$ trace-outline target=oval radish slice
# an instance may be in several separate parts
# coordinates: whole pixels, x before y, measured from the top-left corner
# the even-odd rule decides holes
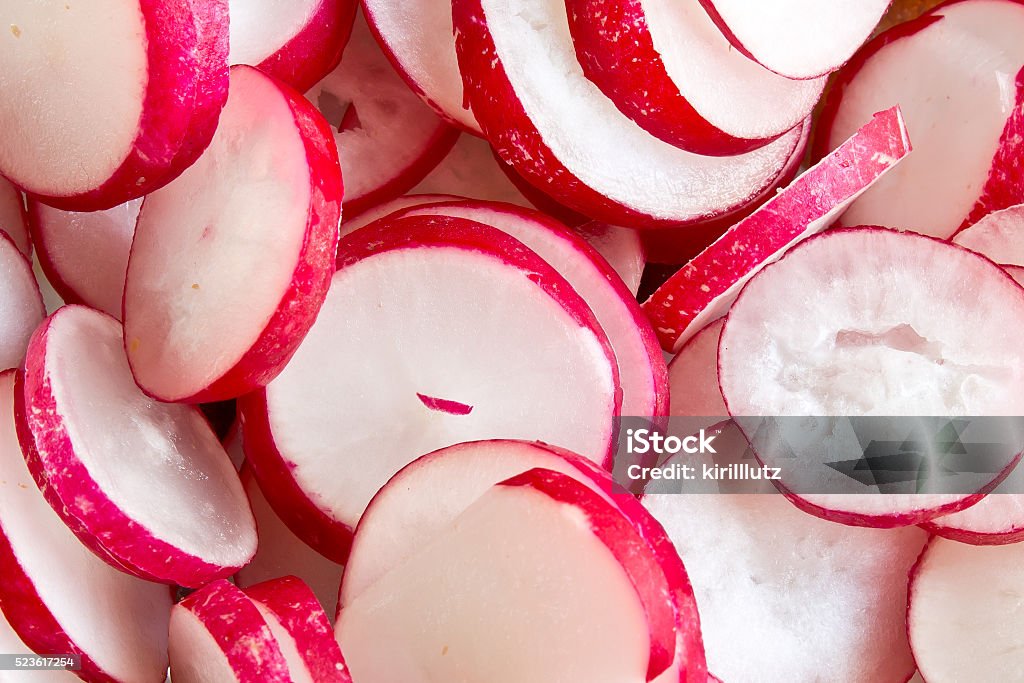
[[[0,372],[0,575],[4,576],[0,584],[0,650],[10,654],[5,618],[15,633],[10,634],[40,654],[82,654],[82,674],[93,680],[159,683],[164,680],[167,663],[167,623],[172,602],[170,588],[136,579],[108,565],[80,543],[44,499],[27,467],[15,432],[14,409],[14,372]],[[52,673],[54,681],[76,680],[71,673]]]
[[[50,283],[66,302],[86,304],[120,319],[129,254],[142,199],[136,199],[108,210],[93,212],[70,212],[50,207],[34,200],[29,201],[30,223],[40,265]]]
[[[1000,265],[1024,266],[1024,205],[1017,205],[988,214],[977,222],[956,234],[952,239],[954,243],[986,256]]]
[[[1019,173],[1006,164],[1020,157],[1020,135],[1003,136],[1004,126],[1016,108],[1021,84],[1013,81],[1024,63],[1024,41],[1018,40],[1024,28],[1024,5],[1013,0],[963,0],[944,4],[919,19],[897,27],[875,38],[839,75],[820,118],[816,156],[838,145],[880,108],[899,104],[913,137],[915,152],[891,175],[862,196],[842,217],[843,225],[876,225],[911,230],[943,238],[953,235],[983,194],[989,175],[1005,172],[1015,179],[1016,199],[989,211],[1024,201]],[[993,167],[994,159],[1005,165]]]
[[[157,403],[142,393],[133,381],[123,350],[120,325],[107,315],[79,306],[66,306],[51,316],[34,334],[26,358],[19,416],[28,463],[51,504],[86,546],[142,577],[192,587],[232,573],[251,558],[257,546],[254,520],[233,465],[200,412],[192,407]]]
[[[1024,395],[1017,389],[1024,378],[1024,351],[1016,341],[1024,332],[1024,291],[989,260],[963,248],[923,236],[873,228],[834,230],[806,241],[751,280],[733,306],[723,330],[719,350],[719,380],[730,414],[738,416],[767,415],[1020,415],[1024,409]],[[845,523],[890,526],[919,523],[978,502],[978,494],[837,494],[792,492],[793,502],[812,514]],[[795,477],[807,476],[821,492],[834,484],[848,489],[853,480],[816,462],[801,462],[802,467],[783,468],[781,485],[790,490]],[[779,454],[759,451],[758,456],[770,465]],[[1005,474],[990,475],[993,485]]]
[[[775,72],[793,79],[809,79],[835,71],[847,61],[869,37],[893,0],[845,0],[824,3],[813,0],[774,0],[752,3],[741,0],[700,0],[708,13],[737,50]]]
[[[46,315],[43,299],[33,273],[31,265],[24,255],[7,235],[0,231],[0,370],[20,366],[32,333]]]
[[[28,192],[64,209],[92,210],[109,208],[156,189],[189,165],[210,140],[227,93],[228,22],[227,0],[199,3],[192,0],[174,0],[170,2],[101,0],[67,9],[64,3],[40,3],[18,0],[10,4],[0,50],[0,88],[5,94],[0,113],[6,131],[0,144],[0,172]]]
[[[230,63],[251,65],[303,92],[313,86],[337,66],[350,35],[358,4],[355,0],[300,0],[284,3],[271,0],[230,0]]]
[[[445,156],[457,139],[458,133],[447,125],[409,89],[396,74],[374,41],[363,19],[359,17],[339,66],[311,89],[306,96],[320,111],[330,124],[345,173],[345,213],[353,216],[380,202],[388,200],[404,193],[425,177]]]
[[[776,74],[735,50],[701,6],[699,0],[634,0],[625,3],[612,0],[567,0],[568,16],[577,56],[585,74],[628,117],[656,137],[694,153],[721,156],[741,153],[760,147],[797,126],[812,112],[827,79],[795,80]]]
[[[230,97],[213,143],[200,160],[173,183],[147,197],[140,213],[128,265],[124,299],[125,343],[135,380],[150,395],[166,401],[206,402],[235,397],[269,381],[285,365],[313,321],[326,294],[335,255],[341,206],[342,181],[333,140],[325,122],[306,101],[249,66],[232,68]]]
[[[691,338],[679,351],[669,364],[668,371],[672,415],[717,418],[729,415],[718,382],[718,353],[720,336],[725,320],[721,318],[711,323]]]
[[[24,255],[31,256],[32,247],[29,235],[28,223],[24,200],[21,191],[0,175],[0,230],[8,235]]]
[[[461,219],[441,217],[412,217],[367,227],[345,238],[338,251],[342,256],[327,301],[309,335],[283,373],[263,390],[241,399],[247,456],[272,505],[294,532],[332,560],[344,561],[354,526],[371,497],[389,477],[418,456],[453,443],[482,438],[529,438],[562,446],[603,463],[609,458],[620,390],[613,352],[589,307],[557,272],[517,241],[493,228]],[[381,439],[381,425],[407,424],[410,428]]]
[[[472,199],[500,201],[527,207],[534,207],[513,184],[495,157],[492,149],[487,141],[473,135],[463,133],[447,155],[422,181],[409,192],[415,194],[449,194]]]
[[[631,227],[667,227],[707,220],[738,209],[748,203],[779,176],[800,140],[802,130],[796,129],[762,148],[736,157],[706,157],[680,150],[646,133],[624,115],[585,76],[576,59],[563,0],[526,0],[514,4],[499,0],[458,0],[453,7],[460,63],[472,108],[498,155],[528,181],[565,205],[596,219]]]

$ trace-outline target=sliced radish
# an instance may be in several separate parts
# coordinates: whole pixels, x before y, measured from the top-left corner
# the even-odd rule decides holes
[[[986,256],[1002,266],[1024,266],[1024,205],[1015,205],[989,214],[967,228],[957,233],[951,240],[955,243]]]
[[[1019,284],[1024,285],[1024,267],[1004,265],[1004,270]]]
[[[1024,352],[1017,341],[1024,332],[1024,290],[989,260],[963,248],[923,236],[873,228],[834,230],[806,241],[751,280],[733,306],[723,330],[719,350],[719,380],[730,414],[735,416],[930,415],[1024,415],[1024,397],[1018,388],[1024,379]],[[863,456],[857,441],[847,442],[838,431],[830,450],[817,449],[797,466],[783,467],[781,483],[798,506],[813,514],[844,523],[890,526],[919,523],[978,502],[980,493],[912,494],[848,494],[855,481],[820,462]],[[976,474],[967,481],[995,486],[1008,470],[995,474]],[[757,456],[771,466],[784,454],[768,447]],[[1015,464],[1015,454],[1003,453],[1007,468]],[[818,424],[828,428],[828,418]]]
[[[338,643],[334,638],[330,621],[309,587],[299,579],[290,576],[265,582],[246,589],[245,594],[254,601],[270,627],[287,662],[292,683],[351,683]]]
[[[526,180],[569,207],[599,220],[631,227],[677,226],[705,220],[739,209],[768,187],[785,167],[802,134],[798,128],[765,147],[736,157],[706,157],[683,151],[648,134],[626,117],[586,78],[576,58],[569,31],[565,3],[561,0],[525,0],[511,4],[502,0],[457,0],[453,5],[457,47],[472,109],[497,153]]]
[[[148,394],[167,401],[207,402],[235,397],[266,383],[285,365],[313,321],[327,291],[335,253],[341,209],[342,181],[333,140],[325,122],[305,100],[249,66],[232,67],[232,92],[215,139],[201,159],[173,183],[147,197],[140,213],[128,265],[124,298],[125,343],[135,379]]]
[[[646,263],[646,254],[640,235],[636,230],[594,221],[579,226],[575,228],[601,255],[615,271],[631,293],[635,297],[639,288],[640,282]]]
[[[893,0],[842,0],[822,3],[811,0],[773,0],[753,3],[742,0],[699,0],[710,16],[738,51],[777,73],[795,79],[809,79],[838,70],[868,39]]]
[[[91,680],[162,683],[167,665],[167,625],[172,602],[169,587],[142,581],[110,566],[84,547],[47,503],[34,482],[19,447],[14,422],[14,371],[0,372],[0,575],[4,576],[0,584],[0,651],[15,655],[16,650],[9,649],[12,636],[40,654],[78,654],[82,656],[82,674]],[[50,681],[74,680],[72,674],[54,673]],[[33,680],[47,680],[41,671]],[[15,633],[7,633],[5,619]]]
[[[672,414],[677,416],[720,417],[729,415],[719,386],[718,375],[718,357],[720,336],[725,320],[719,319],[709,324],[690,339],[679,351],[668,366]]]
[[[462,198],[454,195],[434,194],[408,194],[376,205],[352,218],[348,218],[342,223],[340,236],[344,237],[359,229],[391,215],[399,213],[410,208],[454,201],[458,201]]]
[[[705,325],[726,313],[743,286],[762,268],[778,258],[799,241],[828,227],[844,210],[905,157],[912,148],[898,107],[878,113],[838,148],[710,245],[659,288],[644,305],[666,350],[675,351]]]
[[[456,218],[411,217],[364,228],[342,240],[339,263],[328,298],[312,330],[284,372],[265,388],[241,399],[247,456],[270,502],[292,530],[326,556],[343,562],[353,528],[371,497],[389,477],[418,456],[453,443],[480,438],[521,438],[545,440],[604,463],[609,458],[620,391],[613,353],[591,310],[556,271],[516,240],[488,226]],[[381,425],[408,425],[388,438],[381,438]]]
[[[0,172],[26,191],[53,205],[72,210],[107,209],[156,189],[187,167],[209,142],[228,91],[228,27],[227,0],[204,3],[191,0],[172,0],[168,2],[99,0],[81,5],[14,0],[8,7],[0,50],[0,88],[4,93],[0,116],[5,133],[0,144]]]
[[[463,91],[463,81],[456,56],[454,35],[452,28],[452,9],[450,3],[440,0],[415,0],[397,3],[390,0],[365,0],[362,4],[370,24],[383,50],[413,91],[450,122],[468,131],[479,134],[480,127],[470,109]]]
[[[337,66],[350,35],[358,4],[355,0],[301,0],[283,3],[270,0],[230,0],[230,63],[251,65],[303,92],[313,86]]]
[[[49,281],[65,301],[71,303],[83,303],[120,319],[129,254],[142,199],[136,199],[108,210],[93,212],[70,212],[50,207],[33,200],[29,202],[30,225],[40,264]]]
[[[192,587],[232,573],[251,558],[256,548],[256,528],[245,495],[228,456],[200,412],[192,407],[157,403],[142,393],[133,381],[122,344],[121,326],[110,316],[79,306],[66,306],[51,316],[34,334],[27,354],[19,404],[22,442],[29,465],[52,506],[85,544],[102,556],[142,577]]]
[[[1020,135],[1002,136],[1007,120],[1017,108],[1019,86],[1013,82],[1024,63],[1024,41],[1018,39],[1024,29],[1024,5],[1014,0],[963,0],[944,4],[916,20],[899,26],[877,37],[846,66],[831,90],[818,127],[816,157],[840,144],[877,110],[899,104],[914,141],[915,152],[900,168],[854,203],[841,219],[844,226],[875,225],[911,230],[942,238],[951,236],[971,212],[983,194],[990,174],[1011,173],[1017,198],[989,211],[1024,202],[1019,169],[993,167],[994,161],[1005,163],[1017,159],[1021,152]]]
[[[446,157],[417,185],[409,192],[417,194],[449,194],[474,199],[506,202],[528,207],[533,206],[514,185],[494,156],[492,149],[487,141],[470,134],[463,133]]]
[[[972,224],[993,212],[1020,204],[1024,199],[1020,186],[1024,179],[1019,159],[1022,152],[1022,140],[1024,140],[1024,67],[1016,75],[1016,100],[1002,131],[997,150],[990,166],[989,173],[979,197],[972,210],[964,222],[964,226]]]
[[[252,474],[248,466],[241,471],[241,478],[256,520],[259,542],[256,554],[250,562],[240,569],[235,576],[236,585],[244,588],[275,578],[292,575],[301,578],[313,590],[324,609],[333,617],[337,607],[342,571],[341,565],[329,560],[313,549],[291,532],[270,506]]]
[[[6,233],[17,246],[22,253],[28,256],[32,251],[27,218],[23,195],[15,186],[0,175],[0,231]]]
[[[376,204],[401,195],[421,180],[443,159],[457,139],[457,131],[449,127],[402,82],[376,44],[361,16],[356,22],[340,66],[313,87],[306,96],[320,111],[330,124],[345,173],[345,213],[353,216]]]
[[[1021,646],[1019,596],[1024,587],[1024,546],[1017,545],[981,548],[968,546],[936,537],[923,552],[912,574],[907,615],[907,628],[914,655],[923,680],[929,683],[951,683],[970,680],[985,681],[1009,681],[1018,679],[1024,663],[1024,650]]]
[[[292,682],[288,664],[271,629],[255,601],[227,581],[220,578],[191,594],[175,606],[171,612],[169,641],[170,675],[175,683],[258,683],[266,681]]]
[[[30,263],[12,240],[0,231],[0,370],[20,366],[32,333],[46,315],[44,303]]]
[[[755,150],[800,124],[814,109],[826,79],[794,80],[772,72],[734,49],[697,0],[634,0],[625,3],[608,0],[567,0],[569,24],[579,61],[586,76],[601,89],[627,117],[658,138],[692,152],[716,157]]]

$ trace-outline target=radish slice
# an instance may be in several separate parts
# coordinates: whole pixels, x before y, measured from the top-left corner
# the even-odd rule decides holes
[[[472,199],[500,201],[527,207],[533,206],[513,184],[495,158],[489,143],[473,135],[462,134],[447,156],[410,192],[417,194],[449,194]]]
[[[63,211],[32,200],[29,204],[30,225],[40,264],[47,278],[66,302],[84,304],[120,318],[129,254],[142,199],[136,199],[108,210],[84,213]]]
[[[251,558],[256,548],[256,528],[246,498],[230,460],[200,412],[192,407],[157,403],[142,393],[132,379],[122,345],[121,326],[107,315],[79,306],[66,306],[47,319],[34,334],[26,358],[19,416],[23,445],[29,465],[51,504],[82,541],[100,555],[142,577],[187,586],[199,586],[214,578],[229,575]]]
[[[776,73],[795,79],[814,78],[839,69],[869,37],[893,0],[842,0],[822,3],[815,0],[772,0],[753,3],[742,0],[699,0],[708,13],[736,49]]]
[[[221,579],[208,584],[176,604],[171,612],[169,644],[170,673],[174,683],[255,683],[265,681],[292,681],[288,665],[274,634],[256,603],[228,581]]]
[[[0,230],[8,235],[24,255],[30,256],[32,252],[32,245],[30,240],[27,216],[23,197],[21,191],[4,178],[0,176]]]
[[[230,0],[230,63],[251,65],[303,92],[313,86],[337,66],[350,35],[358,4],[355,0],[296,0],[284,3],[267,0]]]
[[[724,323],[724,318],[713,322],[692,337],[679,351],[668,366],[672,415],[717,418],[729,415],[719,386],[718,375],[718,353],[720,336]]]
[[[409,190],[422,179],[443,159],[457,139],[458,133],[443,122],[411,92],[397,75],[374,41],[363,19],[358,18],[340,65],[305,95],[320,111],[331,127],[345,172],[345,213],[353,216],[380,202],[389,200]]]
[[[135,379],[148,394],[166,401],[206,402],[235,397],[266,383],[282,369],[312,323],[326,294],[335,255],[341,206],[342,179],[330,130],[307,102],[253,68],[233,67],[231,94],[214,141],[203,157],[175,182],[148,196],[141,210],[129,260],[124,298],[125,343]]]
[[[1008,265],[1024,267],[1024,205],[1017,205],[991,213],[969,227],[957,233],[952,239],[954,243],[981,254],[1004,266]]]
[[[34,482],[18,444],[14,422],[14,371],[0,372],[0,575],[4,576],[0,584],[0,651],[15,655],[10,643],[12,636],[40,654],[82,654],[82,674],[91,680],[162,683],[167,665],[167,624],[172,603],[170,590],[165,586],[141,581],[106,564],[81,544],[47,503]],[[52,672],[50,680],[40,671],[31,680],[75,681],[73,674]]]
[[[234,579],[238,586],[244,588],[275,578],[291,575],[301,578],[314,592],[323,607],[332,618],[336,610],[342,574],[342,566],[322,556],[295,535],[275,513],[259,488],[250,468],[246,466],[241,473],[241,479],[247,494],[256,520],[259,542],[256,554],[250,562],[239,570]]]
[[[899,108],[895,107],[877,114],[839,147],[704,250],[659,288],[644,305],[666,350],[675,352],[696,332],[713,320],[725,314],[746,282],[765,266],[775,260],[800,241],[827,228],[845,209],[904,158],[912,149]]]
[[[1015,188],[1015,198],[1000,206],[988,206],[989,211],[1024,202],[1020,173],[1007,164],[1020,157],[1021,135],[1002,136],[1007,120],[1016,109],[1022,84],[1013,82],[1024,63],[1024,5],[1013,0],[967,0],[944,4],[919,19],[897,27],[877,37],[839,75],[820,119],[816,157],[838,145],[879,109],[899,103],[913,137],[915,152],[900,168],[854,203],[841,219],[844,226],[876,225],[916,231],[941,238],[950,237],[970,214],[984,192],[989,176],[1005,172],[1017,179],[1006,186]]]
[[[341,562],[347,554],[352,529],[373,495],[389,477],[418,456],[453,443],[480,438],[529,438],[563,446],[602,463],[609,458],[620,391],[613,351],[592,312],[561,276],[521,243],[493,228],[454,217],[409,217],[365,228],[342,240],[338,268],[328,298],[312,330],[284,372],[264,389],[241,399],[247,456],[269,501],[293,531],[326,556]],[[379,438],[381,425],[410,425],[392,438]]]
[[[463,83],[456,56],[454,35],[452,29],[452,9],[449,2],[438,0],[414,0],[396,3],[391,0],[364,0],[363,5],[368,20],[382,48],[413,91],[450,122],[468,131],[479,134],[480,128],[466,101],[463,89]]]
[[[29,262],[11,239],[0,231],[0,370],[20,366],[32,333],[46,315],[42,296]]]
[[[803,243],[749,282],[732,308],[722,333],[719,350],[719,380],[730,414],[739,416],[924,415],[1024,415],[1024,397],[1018,388],[1024,379],[1024,352],[1017,341],[1024,332],[1024,291],[989,260],[963,248],[919,235],[870,228],[831,231]],[[836,494],[821,491],[850,490],[853,480],[817,461],[801,461],[801,467],[783,467],[781,482],[795,503],[809,513],[844,523],[889,526],[920,523],[944,513],[955,512],[980,500],[980,494]],[[820,456],[836,462],[846,452],[840,440]],[[970,481],[994,485],[1006,474],[972,476]],[[782,455],[769,448],[757,456],[771,466]],[[861,458],[860,445],[848,444],[852,459]],[[792,490],[807,480],[817,491]],[[1015,463],[1014,454],[1005,454],[1007,468]]]
[[[453,4],[458,52],[470,102],[478,119],[499,156],[529,182],[568,207],[599,220],[631,227],[658,227],[677,226],[713,218],[743,207],[777,178],[800,141],[801,131],[797,129],[757,150],[735,157],[704,157],[681,150],[646,133],[624,115],[585,76],[576,59],[563,0],[525,0],[513,4],[502,0],[459,0]]]
[[[346,219],[341,225],[341,236],[345,237],[355,231],[382,219],[410,208],[461,200],[460,196],[440,194],[409,194],[384,202],[358,214],[353,218]]]
[[[186,168],[210,141],[228,91],[228,27],[227,0],[200,3],[188,0],[166,2],[99,0],[68,9],[65,3],[35,3],[22,0],[10,4],[0,54],[0,88],[4,93],[0,113],[6,131],[0,144],[0,174],[52,205],[71,210],[104,210],[157,189]]]
[[[310,588],[299,579],[290,576],[255,585],[245,590],[245,594],[254,601],[270,627],[287,662],[292,683],[351,683],[338,643],[334,638],[331,623]]]
[[[1019,625],[1019,606],[1016,598],[1024,585],[1024,545],[976,548],[937,538],[931,541],[921,556],[911,576],[907,620],[907,628],[916,661],[923,679],[930,683],[950,683],[969,680],[1008,681],[1018,678],[1024,662]]]
[[[496,683],[530,681],[645,682],[651,658],[650,623],[638,595],[640,577],[630,573],[629,544],[641,542],[629,521],[598,494],[565,474],[537,469],[490,488],[439,535],[367,589],[341,611],[335,630],[355,680],[365,683],[392,681],[484,680]]]
[[[735,50],[697,0],[636,0],[624,3],[613,0],[567,0],[569,23],[577,55],[584,73],[624,114],[655,137],[692,152],[714,156],[737,154],[756,149],[801,124],[814,108],[827,79],[793,80],[772,72]]]
[[[646,255],[639,232],[632,229],[594,221],[579,226],[575,229],[608,263],[615,271],[633,296],[636,296],[646,263]]]

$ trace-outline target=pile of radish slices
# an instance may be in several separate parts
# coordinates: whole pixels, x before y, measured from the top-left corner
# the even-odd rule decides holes
[[[864,416],[1024,417],[1024,0],[59,0],[0,1],[0,682],[199,683],[976,683],[1024,681],[1024,441],[976,471],[977,486],[958,492],[834,492],[802,485],[823,457],[766,449],[749,418]],[[779,467],[781,479],[713,481],[675,495],[659,481],[616,482],[623,417],[672,432],[684,417],[714,439],[714,453],[661,459],[679,468],[696,457],[722,468]],[[75,657],[73,668],[31,668],[41,657]]]

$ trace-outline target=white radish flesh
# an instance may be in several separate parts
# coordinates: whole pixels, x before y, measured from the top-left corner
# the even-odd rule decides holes
[[[24,357],[26,348],[33,331],[46,315],[43,300],[30,263],[14,243],[4,234],[0,232],[0,370],[17,367]]]
[[[512,183],[495,158],[492,150],[487,141],[465,132],[459,138],[445,158],[418,184],[411,190],[410,194],[448,194],[473,199],[506,202],[526,207],[533,206]]]
[[[952,242],[983,255],[1004,266],[1024,266],[1024,205],[1016,205],[989,214],[972,225],[954,235]]]
[[[719,386],[718,375],[718,349],[724,318],[713,322],[696,334],[682,347],[669,364],[670,401],[672,415],[715,418],[729,415]]]

